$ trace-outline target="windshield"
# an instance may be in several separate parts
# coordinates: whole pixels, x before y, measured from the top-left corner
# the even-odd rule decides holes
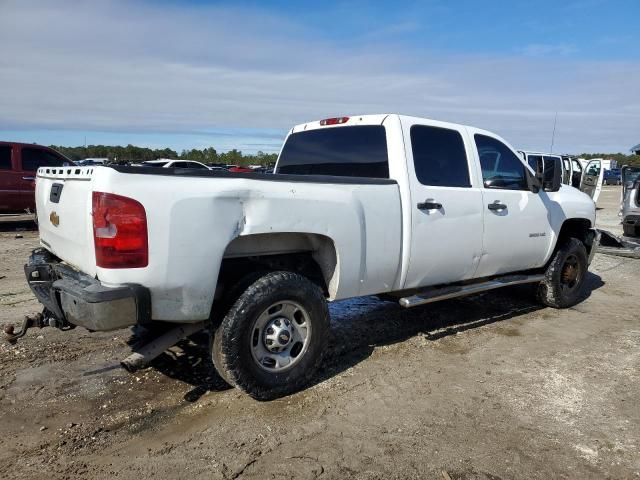
[[[276,173],[287,174],[385,178],[389,178],[387,148],[385,128],[379,125],[324,128],[294,133],[288,137],[278,161]]]

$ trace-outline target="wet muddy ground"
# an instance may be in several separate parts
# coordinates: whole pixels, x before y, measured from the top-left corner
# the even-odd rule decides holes
[[[225,386],[212,369],[206,350],[189,341],[167,352],[150,368],[132,375],[119,368],[118,361],[128,354],[129,330],[94,335],[80,328],[66,333],[51,329],[33,330],[16,346],[0,343],[0,478],[19,479],[117,478],[121,479],[164,478],[198,479],[335,478],[391,479],[408,478],[459,479],[640,478],[640,288],[640,261],[597,254],[592,265],[585,300],[573,308],[561,311],[537,306],[526,287],[507,289],[409,310],[369,297],[332,304],[332,334],[325,364],[308,389],[281,400],[261,403]],[[22,266],[29,251],[37,245],[37,234],[25,224],[12,225],[0,221],[0,325],[20,322],[23,315],[39,310],[23,279]],[[600,201],[599,222],[612,231],[617,228],[618,187],[605,187]]]

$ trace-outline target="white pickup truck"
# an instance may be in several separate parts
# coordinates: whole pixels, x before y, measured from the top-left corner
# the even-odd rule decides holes
[[[327,344],[329,323],[327,301],[382,293],[397,299],[402,307],[411,307],[442,299],[520,283],[536,283],[539,301],[559,309],[579,302],[596,238],[594,201],[576,189],[561,184],[561,177],[541,179],[502,138],[489,132],[471,127],[397,114],[339,117],[298,125],[289,132],[273,174],[234,174],[226,172],[170,168],[102,167],[39,168],[36,190],[41,244],[24,267],[28,283],[46,309],[38,322],[64,329],[82,326],[92,330],[110,330],[135,325],[178,324],[183,336],[205,326],[211,326],[213,360],[222,378],[258,399],[276,398],[302,388],[319,364]]]

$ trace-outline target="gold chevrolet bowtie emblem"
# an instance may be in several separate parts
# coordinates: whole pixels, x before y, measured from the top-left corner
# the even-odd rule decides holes
[[[52,224],[57,227],[59,225],[60,221],[59,217],[55,211],[52,211],[49,217]]]

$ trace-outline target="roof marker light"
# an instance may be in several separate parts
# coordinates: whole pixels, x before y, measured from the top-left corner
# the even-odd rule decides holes
[[[329,118],[321,120],[320,123],[321,126],[336,125],[342,124],[346,123],[349,119],[349,117],[332,117],[334,118]]]

